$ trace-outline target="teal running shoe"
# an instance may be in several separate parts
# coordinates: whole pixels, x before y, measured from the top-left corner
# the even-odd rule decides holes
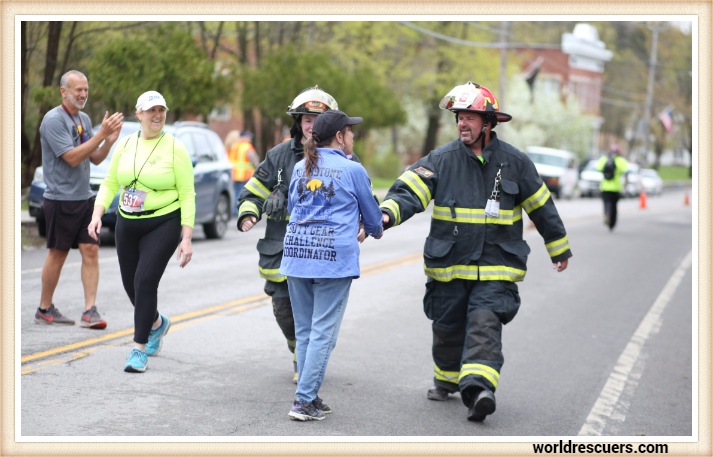
[[[148,362],[147,355],[146,353],[138,349],[134,349],[127,355],[127,359],[124,370],[126,372],[134,372],[138,373],[146,371]]]
[[[163,340],[163,336],[168,332],[171,325],[171,321],[167,316],[160,314],[162,321],[161,326],[156,329],[152,329],[150,332],[148,341],[145,348],[147,356],[155,356],[160,352],[162,345]]]

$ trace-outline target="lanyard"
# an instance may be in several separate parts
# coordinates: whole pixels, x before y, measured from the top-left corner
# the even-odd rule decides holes
[[[133,167],[135,179],[130,183],[128,187],[134,187],[138,180],[138,177],[146,164],[165,134],[163,131],[161,136],[149,155],[139,171],[137,176],[135,168],[136,163],[136,159],[138,152],[138,146],[140,138],[141,131],[139,131],[137,135],[137,139],[134,160],[134,165]]]
[[[80,137],[80,143],[83,144],[84,140],[83,125],[81,120],[81,116],[79,115],[80,124],[81,125],[77,126],[76,122],[71,114],[63,103],[61,105],[65,112],[67,113],[77,129],[78,132]]]

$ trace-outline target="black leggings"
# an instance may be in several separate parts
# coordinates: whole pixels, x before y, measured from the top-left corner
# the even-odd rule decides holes
[[[602,197],[604,204],[604,208],[605,214],[609,213],[609,228],[612,229],[616,225],[617,219],[617,204],[620,197],[620,192],[614,192],[602,191]]]
[[[162,216],[134,219],[125,218],[119,213],[115,233],[116,247],[124,289],[135,308],[134,316],[135,328],[134,341],[139,344],[146,344],[153,324],[159,316],[157,309],[157,288],[168,263],[180,241],[181,236],[180,209]]]

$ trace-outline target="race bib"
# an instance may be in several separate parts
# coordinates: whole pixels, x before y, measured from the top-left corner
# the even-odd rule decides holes
[[[121,205],[121,209],[126,212],[139,212],[144,211],[144,202],[148,192],[134,188],[130,187],[125,189],[122,196]]]

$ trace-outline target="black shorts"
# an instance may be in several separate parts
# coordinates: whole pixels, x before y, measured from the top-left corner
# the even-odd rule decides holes
[[[94,206],[95,196],[87,200],[73,201],[61,201],[44,198],[43,207],[46,221],[47,247],[67,252],[72,248],[77,249],[79,244],[100,244],[98,240],[94,240],[88,233],[88,226],[91,221]]]

